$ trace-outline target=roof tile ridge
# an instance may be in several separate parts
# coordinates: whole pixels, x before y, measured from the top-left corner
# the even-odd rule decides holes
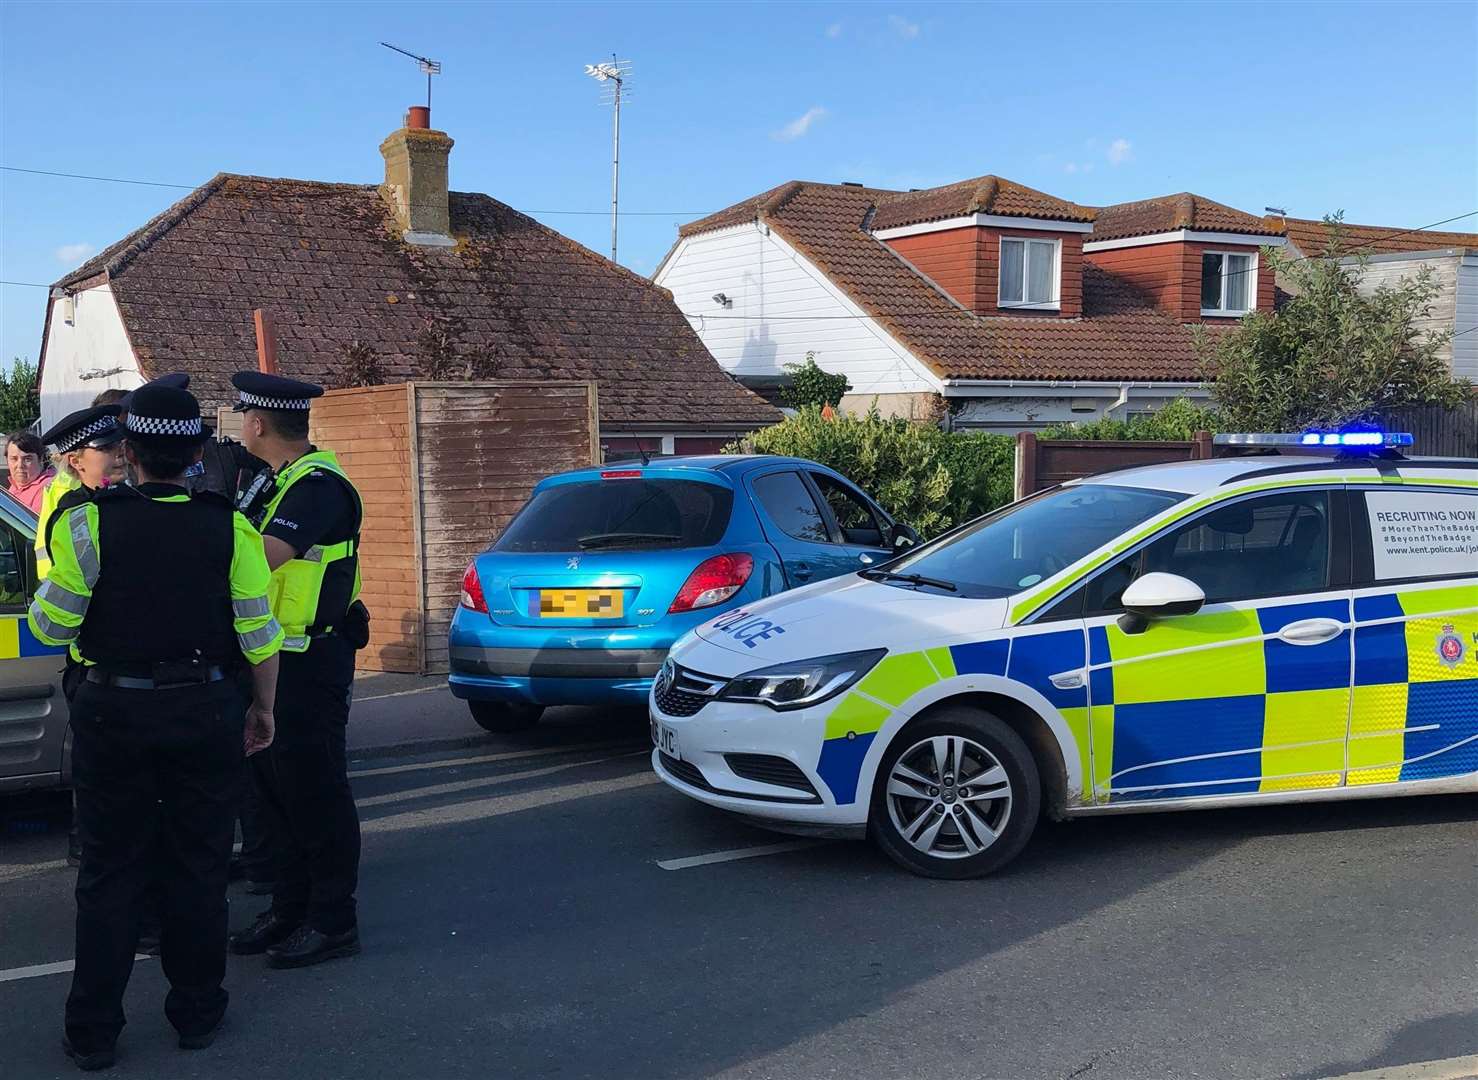
[[[218,173],[209,180],[158,214],[121,242],[118,249],[101,262],[95,257],[54,283],[54,287],[65,287],[101,273],[112,279],[140,254],[187,217],[225,184],[230,177],[228,173]]]
[[[975,189],[968,207],[968,213],[988,213],[1001,189],[1001,183],[1000,178],[991,173],[981,178],[980,183]]]
[[[1180,192],[1175,197],[1175,207],[1172,225],[1179,229],[1188,229],[1193,227],[1195,223],[1197,203],[1196,197],[1188,192]]]
[[[756,220],[763,220],[780,211],[807,186],[807,181],[793,180],[774,190],[770,197],[757,205],[755,216]]]

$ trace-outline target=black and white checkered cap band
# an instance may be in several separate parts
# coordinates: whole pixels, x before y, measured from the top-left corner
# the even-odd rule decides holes
[[[311,405],[311,399],[305,398],[282,398],[263,396],[243,391],[239,391],[240,404],[258,408],[275,410],[309,409]]]
[[[69,452],[81,446],[96,435],[115,427],[115,419],[111,416],[105,416],[97,419],[77,430],[57,444],[57,451],[63,453]]]
[[[125,426],[131,433],[143,435],[198,436],[202,431],[202,423],[199,417],[188,419],[178,419],[144,416],[131,412],[125,417]]]

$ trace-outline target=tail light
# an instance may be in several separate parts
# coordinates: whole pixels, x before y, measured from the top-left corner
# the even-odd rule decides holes
[[[474,561],[469,563],[463,575],[460,602],[461,607],[484,613],[488,611],[480,580],[476,571],[476,565]]]
[[[721,603],[733,597],[747,582],[753,571],[753,558],[747,554],[739,553],[715,556],[704,561],[690,574],[669,609],[669,613],[678,613],[699,609]]]

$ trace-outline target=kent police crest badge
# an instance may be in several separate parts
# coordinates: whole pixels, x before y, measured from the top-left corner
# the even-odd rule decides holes
[[[1445,624],[1437,639],[1436,650],[1440,662],[1449,667],[1455,668],[1462,662],[1466,649],[1463,639],[1456,633],[1453,624]]]

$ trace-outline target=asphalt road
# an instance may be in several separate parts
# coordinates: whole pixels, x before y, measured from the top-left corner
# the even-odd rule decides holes
[[[948,884],[909,877],[863,843],[814,844],[747,859],[697,862],[692,857],[788,843],[682,799],[651,776],[642,719],[563,711],[527,737],[480,737],[445,691],[392,680],[364,681],[355,713],[355,785],[365,829],[361,908],[364,955],[298,972],[270,972],[255,958],[231,958],[229,1028],[209,1051],[177,1051],[162,1013],[164,984],[155,959],[136,964],[117,1077],[402,1080],[521,1077],[767,1080],[948,1077],[960,1080],[1324,1077],[1478,1054],[1478,800],[1466,797],[1091,820],[1045,827],[1015,866],[991,880]],[[75,1075],[58,1048],[68,976],[17,971],[71,958],[72,872],[64,867],[65,825],[41,803],[10,804],[0,836],[0,1076],[13,1080]],[[233,923],[245,923],[262,904],[233,886]],[[384,749],[409,736],[441,749],[414,755]],[[1434,1072],[1392,1071],[1387,1076],[1464,1076],[1451,1062]]]

